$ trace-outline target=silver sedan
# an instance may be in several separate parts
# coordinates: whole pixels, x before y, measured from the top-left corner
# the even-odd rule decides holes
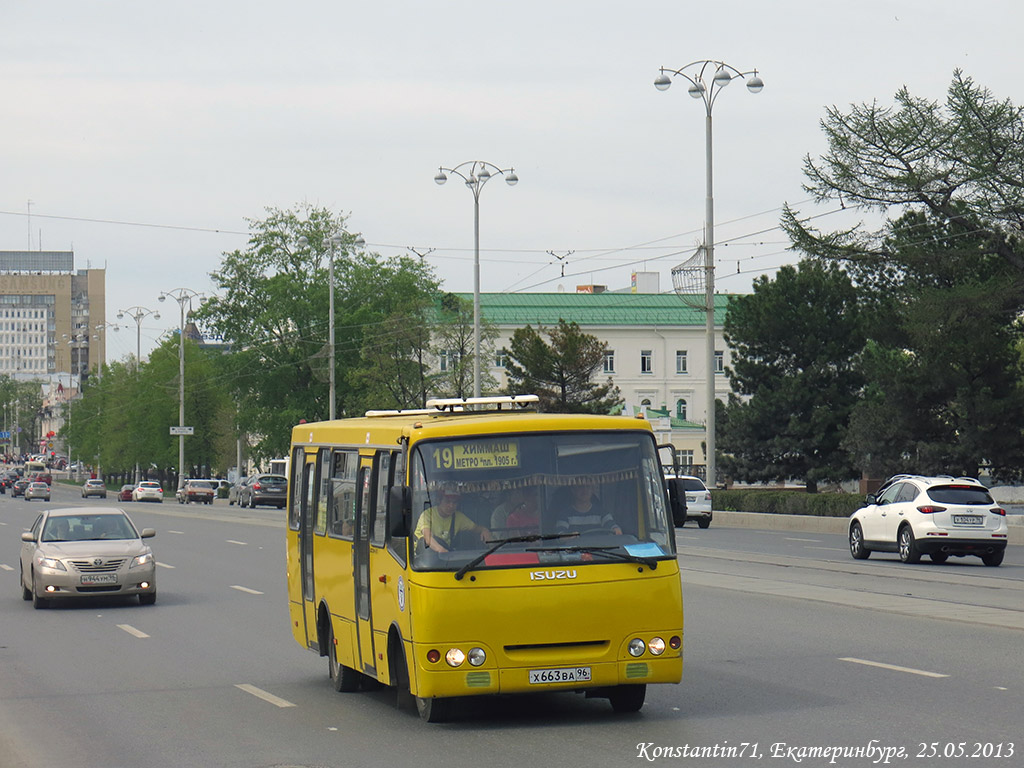
[[[154,554],[144,540],[155,536],[155,530],[148,528],[139,531],[121,508],[58,508],[46,511],[38,517],[30,530],[22,533],[22,547],[20,556],[22,596],[37,608],[45,607],[51,599],[92,596],[138,595],[141,605],[155,604],[156,595]]]

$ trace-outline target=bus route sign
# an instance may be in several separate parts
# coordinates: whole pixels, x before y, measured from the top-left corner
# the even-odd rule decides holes
[[[447,470],[481,470],[519,467],[517,440],[493,440],[491,441],[473,441],[434,448],[434,460],[436,468]]]

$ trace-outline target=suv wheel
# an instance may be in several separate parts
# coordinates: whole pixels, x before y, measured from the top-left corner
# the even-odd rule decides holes
[[[849,546],[852,557],[859,560],[868,559],[870,555],[871,551],[864,546],[863,531],[859,522],[854,522],[849,531]]]
[[[921,557],[921,553],[916,543],[916,540],[910,525],[905,525],[900,530],[898,537],[898,545],[900,560],[905,563],[910,564],[918,563]]]

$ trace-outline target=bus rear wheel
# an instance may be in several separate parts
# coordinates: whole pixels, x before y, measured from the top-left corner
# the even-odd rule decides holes
[[[640,684],[638,685],[621,685],[611,689],[608,695],[611,706],[616,713],[631,713],[639,711],[645,702],[646,685]]]
[[[437,723],[449,721],[453,708],[454,700],[450,698],[425,698],[417,696],[416,701],[417,710],[422,720],[429,723]]]
[[[333,632],[333,627],[329,628],[328,647],[329,673],[336,691],[341,692],[354,692],[359,690],[361,676],[359,672],[341,664],[337,660],[337,648]]]

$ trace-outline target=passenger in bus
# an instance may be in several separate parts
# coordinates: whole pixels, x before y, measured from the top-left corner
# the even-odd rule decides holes
[[[493,511],[490,518],[490,527],[492,531],[504,531],[508,526],[507,522],[509,515],[523,503],[526,493],[526,489],[516,487],[506,492],[502,501]]]
[[[537,492],[533,489],[524,489],[520,495],[518,504],[512,509],[506,520],[506,526],[511,536],[520,536],[537,534],[540,530],[540,519]]]
[[[555,527],[556,532],[584,532],[598,530],[606,530],[618,535],[622,535],[622,530],[610,513],[603,510],[594,492],[594,485],[589,483],[572,486],[568,499],[561,503]]]
[[[450,491],[443,491],[439,505],[424,510],[417,524],[414,534],[417,543],[421,540],[426,547],[440,553],[449,551],[456,536],[463,532],[478,534],[482,542],[487,542],[491,536],[489,529],[476,524],[464,513],[458,509],[460,494]]]

